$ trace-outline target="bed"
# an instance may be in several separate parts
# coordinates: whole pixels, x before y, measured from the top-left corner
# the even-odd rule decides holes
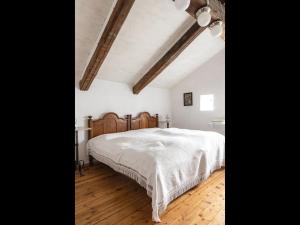
[[[147,194],[152,200],[152,220],[156,222],[160,222],[159,216],[167,207],[170,202],[188,190],[197,185],[203,180],[207,179],[212,172],[220,168],[225,166],[225,137],[218,133],[210,131],[190,130],[186,129],[170,128],[164,129],[158,128],[158,115],[152,116],[147,112],[143,112],[133,119],[131,115],[121,118],[116,113],[107,113],[102,118],[94,120],[89,116],[89,139],[87,146],[91,165],[94,159],[109,166],[116,171],[125,175],[133,179],[147,190]]]

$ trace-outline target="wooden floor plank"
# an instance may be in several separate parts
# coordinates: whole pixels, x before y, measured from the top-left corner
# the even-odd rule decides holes
[[[171,221],[166,224],[182,224],[182,221],[186,219],[191,213],[198,209],[202,211],[206,208],[211,204],[211,187],[219,183],[219,180],[215,178],[217,178],[222,179],[223,175],[224,174],[219,174],[219,176],[211,177],[211,178],[207,180],[210,182],[203,183],[196,187],[194,191],[183,195],[187,197],[182,201],[177,203],[177,199],[172,203],[177,204],[172,208],[167,207],[166,217],[165,214],[162,218],[165,219],[167,216],[167,221]]]
[[[84,171],[85,175],[80,177],[77,173],[75,179],[75,213],[76,225],[146,225],[155,224],[151,218],[152,214],[151,199],[146,195],[146,190],[139,186],[136,182],[125,176],[115,172],[110,168],[102,164],[92,167],[86,167]],[[160,217],[162,221],[161,224],[176,225],[225,225],[225,170],[221,169],[213,173],[208,179],[171,202],[166,210]]]

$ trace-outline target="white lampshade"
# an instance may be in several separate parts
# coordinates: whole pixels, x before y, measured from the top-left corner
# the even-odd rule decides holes
[[[209,24],[211,20],[211,16],[210,11],[212,10],[208,7],[204,7],[200,9],[199,9],[196,14],[197,18],[197,23],[198,21],[199,26],[204,27],[208,25],[209,25]]]
[[[211,32],[212,36],[217,37],[219,37],[222,33],[223,32],[222,21],[217,21],[213,23],[210,27]]]
[[[185,10],[189,7],[190,3],[190,0],[175,0],[175,7],[179,10]]]

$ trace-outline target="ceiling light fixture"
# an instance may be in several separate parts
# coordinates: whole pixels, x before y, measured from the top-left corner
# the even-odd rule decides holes
[[[199,9],[196,14],[198,24],[200,25],[198,26],[205,27],[209,24],[211,20],[211,16],[210,11],[211,13],[211,8],[207,6],[204,7]]]
[[[217,37],[218,37],[222,34],[223,30],[223,22],[219,20],[214,22],[210,25],[210,28],[212,36]]]
[[[175,0],[175,7],[179,10],[185,10],[189,7],[190,3],[190,0]]]

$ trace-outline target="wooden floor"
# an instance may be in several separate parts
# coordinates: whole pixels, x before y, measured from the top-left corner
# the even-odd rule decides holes
[[[152,212],[151,205],[151,199],[146,195],[146,190],[141,187],[134,181],[123,175],[117,173],[108,167],[102,164],[89,168],[85,168],[85,176],[79,177],[77,173],[75,176],[75,191],[76,195],[75,200],[75,213],[76,225],[98,224],[99,225],[132,225],[155,224],[151,219]],[[225,224],[225,216],[224,212],[225,204],[225,170],[223,169],[214,172],[209,179],[184,194],[169,204],[167,209],[160,217],[162,222],[159,224],[180,225],[221,225]]]

